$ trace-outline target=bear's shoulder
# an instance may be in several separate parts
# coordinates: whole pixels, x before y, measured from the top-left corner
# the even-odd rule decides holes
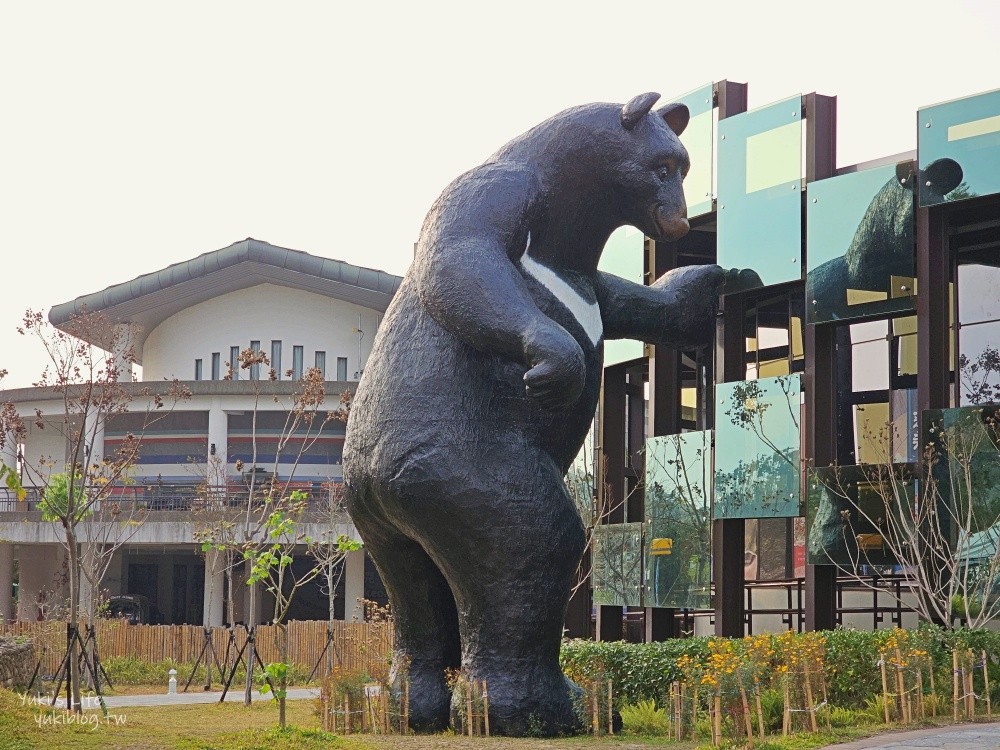
[[[443,192],[431,214],[440,231],[476,234],[483,230],[496,229],[508,231],[521,227],[527,230],[533,216],[538,215],[541,207],[541,181],[536,170],[529,165],[512,162],[487,162],[468,171],[457,178]]]

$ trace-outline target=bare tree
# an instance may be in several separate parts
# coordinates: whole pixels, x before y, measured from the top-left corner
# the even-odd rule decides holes
[[[68,458],[64,466],[52,458],[23,456],[23,483],[39,488],[43,513],[62,527],[62,542],[67,552],[69,594],[66,662],[68,671],[69,707],[81,711],[79,653],[82,640],[79,635],[81,578],[86,574],[96,589],[107,568],[104,548],[99,550],[85,567],[80,546],[89,539],[81,528],[97,513],[112,512],[116,492],[127,480],[139,456],[145,429],[191,394],[176,381],[164,383],[163,392],[134,384],[122,374],[129,371],[135,356],[128,342],[134,340],[134,330],[115,324],[99,313],[79,313],[60,330],[50,325],[41,312],[27,310],[17,332],[37,339],[47,355],[47,364],[35,386],[55,394],[62,407],[47,420],[40,409],[35,411],[34,424],[39,429],[54,429],[65,438]],[[102,436],[108,421],[129,411],[145,414],[141,430],[128,433],[112,452],[105,452]],[[0,410],[3,431],[21,441],[26,437],[26,423],[11,403]],[[92,342],[100,342],[110,350],[105,351]]]
[[[921,619],[951,624],[956,618],[978,628],[1000,615],[1000,427],[1000,406],[981,405],[925,413],[924,438],[920,466],[893,464],[890,444],[891,424],[865,436],[876,460],[870,465],[812,470],[810,478],[810,528],[808,545],[811,562],[827,562],[862,586],[873,588],[916,609]],[[914,591],[907,599],[869,574],[899,564],[911,579]]]

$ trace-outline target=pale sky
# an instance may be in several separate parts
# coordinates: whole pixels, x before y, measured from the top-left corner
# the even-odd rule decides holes
[[[6,286],[0,298],[0,367],[11,371],[3,386],[28,386],[44,364],[39,347],[14,332],[25,308],[47,308],[249,237],[398,274],[406,271],[424,214],[445,184],[523,131],[564,108],[592,101],[623,102],[642,91],[659,91],[665,100],[717,79],[748,82],[750,108],[811,91],[838,96],[838,165],[847,165],[916,148],[916,108],[1000,87],[1000,3],[964,1],[716,2],[433,2],[22,2],[0,0],[0,219]]]

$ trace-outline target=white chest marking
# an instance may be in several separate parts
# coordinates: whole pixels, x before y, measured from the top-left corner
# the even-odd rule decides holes
[[[600,340],[603,333],[603,325],[599,307],[596,302],[589,303],[574,289],[551,269],[533,259],[526,252],[521,259],[522,266],[529,275],[548,289],[564,306],[575,318],[595,346]]]

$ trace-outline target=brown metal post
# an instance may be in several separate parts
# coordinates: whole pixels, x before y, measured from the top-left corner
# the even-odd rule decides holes
[[[722,636],[743,637],[745,624],[744,564],[745,542],[745,522],[741,519],[713,520],[712,528],[715,634]],[[715,384],[745,379],[743,327],[744,301],[741,295],[730,295],[722,300],[718,316],[715,356]],[[722,81],[715,84],[715,94],[719,120],[745,112],[747,108],[747,84]]]
[[[624,364],[605,368],[599,413],[599,437],[597,477],[597,493],[605,513],[601,523],[621,523],[625,522],[626,462],[626,369]],[[597,640],[621,640],[623,636],[622,607],[601,605],[597,609]]]
[[[731,637],[743,637],[745,630],[745,521],[741,519],[714,520],[712,529],[715,624],[715,635]],[[745,379],[743,319],[745,300],[741,294],[727,296],[722,300],[717,323],[715,362],[715,383],[736,381]]]
[[[950,263],[943,212],[939,209],[917,208],[916,213],[917,269],[918,372],[917,377],[919,409],[948,408],[950,404],[950,382],[949,297]]]
[[[837,461],[836,383],[834,374],[836,359],[835,330],[830,326],[807,325],[804,334],[806,370],[804,381],[806,396],[806,428],[803,471],[808,466],[827,466]],[[806,183],[834,176],[836,168],[836,126],[837,98],[810,93],[803,97],[804,113],[806,120]],[[807,630],[832,629],[836,623],[836,567],[807,565],[805,579],[805,626]]]

